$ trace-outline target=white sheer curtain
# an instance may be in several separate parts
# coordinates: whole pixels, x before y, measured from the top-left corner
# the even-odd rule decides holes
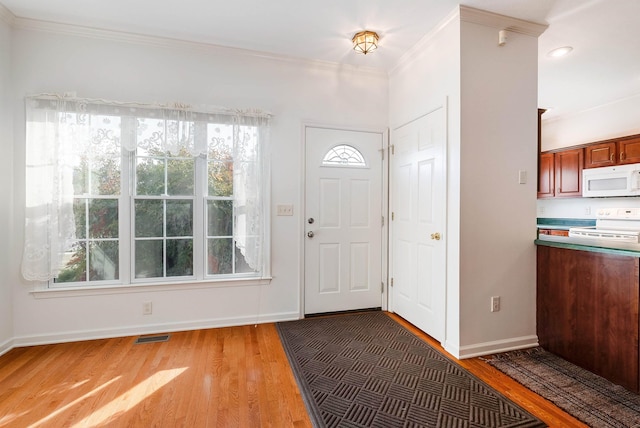
[[[65,252],[75,237],[73,211],[73,191],[72,184],[74,143],[86,133],[86,124],[76,118],[67,117],[63,112],[68,111],[65,100],[50,100],[48,108],[39,108],[40,101],[27,99],[26,132],[27,137],[26,154],[26,180],[25,237],[22,272],[25,279],[45,281],[57,276]]]
[[[46,281],[57,277],[66,253],[75,239],[75,224],[73,208],[74,191],[73,176],[78,160],[78,153],[96,131],[90,122],[97,116],[118,116],[122,124],[117,141],[126,152],[136,151],[139,119],[160,118],[165,125],[158,138],[162,148],[172,154],[188,152],[194,157],[207,156],[207,139],[194,137],[194,130],[207,127],[194,126],[195,122],[234,125],[234,209],[235,215],[234,240],[251,268],[257,272],[264,272],[264,245],[267,226],[265,221],[268,166],[267,162],[270,115],[257,110],[203,109],[197,110],[185,105],[168,106],[72,98],[56,95],[40,95],[26,98],[26,202],[25,237],[22,267],[23,277],[28,280]]]
[[[234,230],[234,239],[237,247],[241,252],[249,266],[256,271],[263,271],[261,264],[264,259],[264,232],[267,228],[264,214],[267,210],[265,196],[267,192],[266,186],[269,181],[264,178],[269,177],[268,162],[264,162],[267,152],[267,147],[266,143],[269,139],[269,123],[268,118],[252,116],[235,116],[234,137],[237,143],[234,147],[234,209],[236,226]]]

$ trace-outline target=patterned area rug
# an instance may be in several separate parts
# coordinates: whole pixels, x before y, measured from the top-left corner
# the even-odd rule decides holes
[[[640,396],[612,383],[605,379],[570,363],[540,348],[535,348],[530,350],[509,352],[495,356],[487,362],[536,393],[552,402],[576,418],[593,427],[604,428],[623,428],[627,427],[640,428]]]
[[[311,418],[316,427],[376,427],[381,428],[408,427],[454,427],[458,428],[501,427],[545,427],[546,425],[427,344],[382,312],[368,312],[280,323],[276,325]]]

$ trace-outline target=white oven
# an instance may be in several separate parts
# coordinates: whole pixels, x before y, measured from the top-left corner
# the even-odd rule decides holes
[[[629,164],[616,166],[583,169],[583,174],[582,193],[583,197],[609,197],[632,196],[640,196],[640,164]]]
[[[573,227],[569,229],[569,237],[583,239],[586,241],[594,241],[616,243],[627,243],[636,244],[640,243],[640,208],[606,208],[598,210],[596,217],[596,225],[592,227]]]

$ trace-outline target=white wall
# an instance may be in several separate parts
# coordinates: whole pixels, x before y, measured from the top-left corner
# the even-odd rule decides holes
[[[445,349],[457,357],[466,357],[536,344],[535,307],[535,236],[537,132],[537,37],[513,33],[505,47],[497,47],[498,30],[510,25],[492,27],[486,22],[499,23],[500,18],[480,16],[480,24],[471,22],[463,9],[422,42],[390,76],[390,122],[393,127],[420,116],[441,103],[444,97],[448,98],[447,197],[447,296]],[[501,312],[490,313],[490,296],[502,296]],[[518,184],[518,170],[526,171],[530,180],[525,184]]]
[[[534,238],[536,225],[537,118],[537,36],[509,32],[506,45],[497,46],[498,28],[464,21],[461,26],[461,105],[460,276],[460,355],[467,356],[537,343],[535,309],[536,271]],[[500,312],[490,313],[491,296],[501,296]],[[519,184],[519,171],[527,172],[527,184]]]
[[[542,137],[541,141],[542,151],[546,151],[630,135],[640,134],[640,94],[636,94],[630,97],[574,114],[545,120],[543,114],[542,127]]]
[[[303,121],[383,131],[386,127],[388,115],[387,75],[369,70],[257,56],[237,50],[193,45],[142,38],[131,39],[104,32],[95,32],[95,37],[76,35],[81,29],[23,21],[14,29],[12,62],[14,73],[12,99],[15,126],[14,153],[15,202],[10,273],[5,276],[13,287],[14,331],[17,344],[37,343],[124,334],[241,324],[298,318],[300,309],[302,190],[303,179],[301,169],[301,126]],[[182,102],[191,104],[263,109],[274,113],[272,136],[272,206],[285,203],[294,205],[294,217],[277,217],[272,208],[272,283],[264,286],[233,286],[206,288],[137,290],[104,294],[77,296],[60,293],[54,298],[35,298],[30,290],[33,286],[20,278],[19,269],[22,244],[24,189],[23,168],[24,164],[23,99],[27,93],[76,91],[78,96],[123,101],[152,102]],[[153,301],[153,315],[142,316],[143,301]],[[50,33],[39,30],[50,27]]]
[[[414,48],[403,57],[404,61],[390,74],[389,88],[390,92],[390,124],[392,129],[411,121],[431,111],[442,104],[446,98],[447,108],[447,220],[445,237],[447,244],[447,259],[446,322],[445,341],[457,347],[459,342],[460,327],[459,323],[460,313],[458,286],[459,279],[460,197],[460,33],[460,21],[457,9],[443,22],[441,26],[429,34]]]
[[[13,188],[12,163],[13,142],[12,133],[12,110],[9,104],[9,93],[11,86],[11,30],[9,25],[10,19],[3,20],[3,11],[0,9],[0,151],[2,155],[0,159],[0,198],[3,202],[4,207],[0,212],[0,355],[12,345],[13,329],[12,290],[10,279],[12,270],[10,260],[13,249],[11,245]]]

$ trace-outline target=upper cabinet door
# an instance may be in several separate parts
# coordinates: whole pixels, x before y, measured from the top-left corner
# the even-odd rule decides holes
[[[570,150],[555,153],[555,197],[582,197],[582,173],[584,160],[583,159],[583,148]]]
[[[617,146],[615,142],[610,142],[606,143],[598,144],[587,146],[585,149],[585,161],[584,168],[594,168],[598,167],[611,166],[617,164],[617,152],[616,148]]]
[[[640,163],[640,137],[635,138],[623,140],[617,142],[618,146],[619,159],[618,163],[623,164]]]
[[[539,155],[539,165],[538,188],[537,198],[549,198],[554,197],[554,153],[543,153]]]

